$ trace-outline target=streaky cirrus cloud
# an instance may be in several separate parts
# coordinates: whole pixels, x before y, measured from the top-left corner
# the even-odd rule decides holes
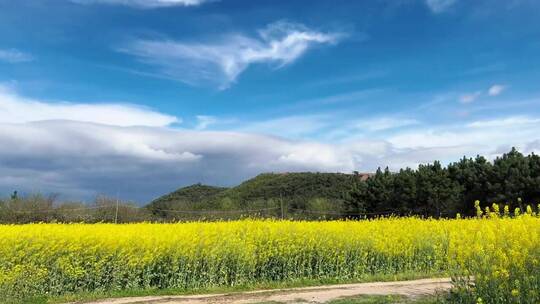
[[[375,118],[359,121],[355,123],[355,127],[360,129],[374,132],[388,130],[403,127],[421,124],[418,120],[414,119],[407,118],[387,117],[378,117],[380,118]]]
[[[178,118],[170,115],[159,113],[147,108],[134,105],[114,103],[98,104],[71,103],[69,102],[46,102],[20,96],[13,89],[6,86],[0,85],[0,123],[19,123],[48,120],[68,120],[90,122],[110,125],[125,126],[166,126],[182,121]]]
[[[426,0],[425,2],[429,9],[434,13],[440,13],[444,12],[454,5],[457,1],[458,0]]]
[[[71,0],[72,2],[80,4],[101,4],[116,5],[120,5],[138,8],[160,8],[164,7],[185,6],[197,6],[212,0]]]
[[[498,119],[488,120],[477,121],[467,124],[467,126],[472,128],[497,127],[512,127],[528,125],[535,124],[540,124],[540,119],[536,118],[532,118],[525,116],[511,116],[502,119]]]
[[[33,56],[29,54],[16,49],[0,49],[0,61],[6,62],[9,63],[18,63],[29,62],[34,60]]]
[[[315,133],[319,133],[326,127],[330,125],[330,115],[318,114],[320,115],[298,115],[284,116],[260,120],[253,122],[245,122],[239,126],[237,126],[235,130],[241,132],[247,132],[259,134],[270,134],[288,138],[301,138]]]
[[[474,92],[465,94],[461,96],[460,95],[459,101],[462,103],[466,104],[471,103],[475,101],[482,95],[482,91],[476,91]]]
[[[153,66],[167,76],[192,85],[200,85],[209,84],[224,89],[230,86],[250,65],[260,63],[267,63],[276,68],[280,68],[290,64],[298,59],[310,49],[316,45],[335,44],[343,37],[344,33],[332,32],[322,32],[310,29],[302,24],[281,21],[277,21],[258,31],[256,36],[250,36],[238,33],[234,33],[221,36],[210,41],[198,42],[189,42],[170,40],[135,40],[117,50],[132,55],[144,63]]]

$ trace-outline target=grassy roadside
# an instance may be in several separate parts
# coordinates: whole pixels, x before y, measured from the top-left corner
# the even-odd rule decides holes
[[[200,294],[231,293],[258,290],[266,290],[314,286],[353,283],[382,282],[412,280],[416,279],[444,277],[448,275],[444,273],[426,273],[422,274],[414,273],[403,273],[394,275],[375,275],[363,278],[348,280],[321,279],[317,280],[299,280],[283,282],[263,282],[255,284],[194,289],[146,289],[124,290],[101,292],[88,292],[69,294],[58,296],[48,296],[36,297],[23,300],[11,301],[6,303],[50,304],[67,303],[71,302],[84,303],[109,298],[135,297],[146,296],[186,295]],[[364,302],[367,303],[380,303],[378,302]],[[335,303],[338,304],[348,304],[346,303]]]
[[[392,295],[390,296],[379,296],[368,295],[364,296],[349,297],[340,299],[328,302],[327,304],[391,304],[395,303],[404,304],[435,304],[444,303],[440,296],[428,296],[420,298],[413,299],[409,299],[405,297]]]
[[[395,295],[362,295],[360,296],[346,297],[331,301],[330,301],[325,304],[398,304],[442,304],[446,303],[442,297],[442,295],[428,296],[412,299],[403,296]],[[255,304],[286,304],[279,302],[271,301],[273,302],[261,302]]]

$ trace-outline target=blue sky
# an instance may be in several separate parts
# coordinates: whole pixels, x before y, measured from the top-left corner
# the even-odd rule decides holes
[[[264,171],[326,171],[331,172],[374,171],[379,165],[397,169],[439,159],[446,163],[467,156],[482,154],[492,158],[514,146],[527,153],[540,151],[540,20],[537,16],[540,6],[536,1],[405,0],[401,1],[290,1],[182,0],[86,0],[16,1],[0,0],[0,171],[0,189],[4,194],[16,189],[26,192],[60,193],[66,198],[90,199],[98,194],[115,195],[142,202],[183,185],[198,182],[230,186]]]

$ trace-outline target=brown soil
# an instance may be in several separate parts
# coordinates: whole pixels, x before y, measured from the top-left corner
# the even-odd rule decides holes
[[[230,304],[234,303],[243,304],[266,302],[295,303],[302,302],[323,303],[343,297],[347,297],[365,295],[399,295],[412,298],[434,294],[439,291],[445,291],[451,289],[451,284],[450,279],[446,278],[440,279],[426,279],[406,281],[364,283],[320,286],[312,287],[255,291],[239,293],[194,295],[184,296],[154,296],[108,299],[90,303],[93,304],[140,304],[144,303],[165,304]]]

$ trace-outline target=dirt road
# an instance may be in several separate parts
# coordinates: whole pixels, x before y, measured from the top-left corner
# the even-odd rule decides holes
[[[287,303],[302,302],[323,303],[343,297],[357,296],[362,295],[400,295],[412,298],[433,294],[438,291],[443,291],[451,288],[450,279],[446,278],[440,279],[426,279],[406,281],[390,282],[382,282],[351,284],[334,285],[298,288],[271,290],[264,290],[248,292],[224,294],[191,295],[187,296],[156,296],[108,299],[91,303],[94,304],[137,304],[148,303],[171,304],[175,303],[182,304],[228,304],[235,303],[244,304],[266,302],[278,302]]]

